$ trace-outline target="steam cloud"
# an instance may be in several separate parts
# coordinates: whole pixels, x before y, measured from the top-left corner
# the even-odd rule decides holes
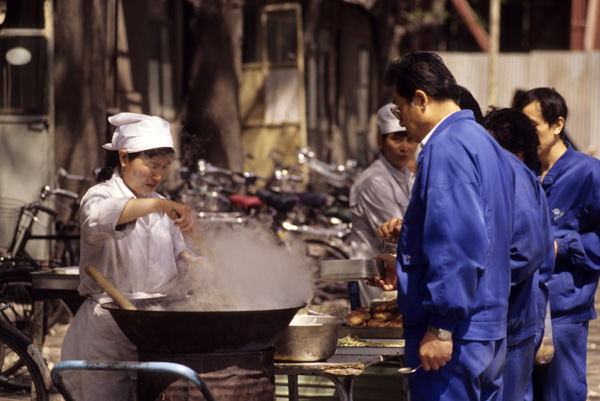
[[[203,242],[199,245],[186,237],[186,241],[194,251],[202,256],[199,260],[191,263],[188,270],[188,277],[183,284],[189,289],[188,296],[189,302],[188,307],[194,310],[260,310],[277,309],[301,306],[312,298],[314,283],[312,268],[301,241],[284,246],[278,242],[271,231],[260,224],[238,225],[233,226],[220,224],[212,227],[198,223],[198,230]]]

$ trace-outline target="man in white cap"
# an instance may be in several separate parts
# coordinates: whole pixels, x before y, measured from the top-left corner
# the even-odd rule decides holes
[[[370,259],[377,255],[382,253],[383,248],[377,230],[379,226],[393,217],[402,219],[407,208],[416,171],[415,156],[417,143],[410,140],[404,127],[400,127],[399,123],[390,110],[396,106],[390,103],[380,108],[377,113],[378,133],[378,148],[380,152],[377,158],[360,176],[353,185],[350,192],[350,205],[352,216],[351,249],[350,258],[355,259]],[[376,287],[369,286],[362,282],[358,282],[361,306],[366,307],[370,306],[371,301],[382,296],[382,290]]]
[[[192,210],[187,206],[164,198],[154,191],[167,176],[174,152],[169,123],[160,118],[133,113],[122,113],[109,118],[109,122],[117,127],[110,143],[102,146],[108,150],[107,169],[110,173],[106,180],[92,187],[84,196],[81,203],[81,248],[79,293],[86,298],[74,318],[64,339],[61,356],[63,360],[110,361],[137,361],[137,349],[121,331],[107,310],[100,306],[112,300],[86,271],[88,265],[94,266],[128,299],[144,298],[151,294],[166,294],[184,280],[185,266],[180,262],[182,252],[188,251],[182,233],[195,234],[196,228]],[[128,372],[69,371],[63,374],[65,386],[77,401],[127,401],[135,399],[135,388]]]

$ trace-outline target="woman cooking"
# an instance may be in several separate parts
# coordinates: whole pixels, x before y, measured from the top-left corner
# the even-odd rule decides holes
[[[195,235],[196,227],[192,211],[188,206],[165,199],[154,191],[166,177],[173,159],[174,151],[169,123],[158,117],[132,113],[120,113],[107,119],[116,128],[111,142],[102,146],[108,150],[108,167],[114,168],[110,179],[91,188],[81,200],[81,252],[79,293],[87,298],[75,316],[65,337],[62,349],[62,360],[111,361],[134,361],[138,359],[135,347],[120,330],[108,312],[100,304],[112,301],[83,269],[88,265],[94,265],[126,298],[133,299],[169,293],[183,275],[184,263],[177,263],[183,251],[187,250],[182,233]],[[64,383],[77,401],[100,400],[132,400],[135,392],[135,387],[127,372],[85,371],[68,371],[63,374]]]

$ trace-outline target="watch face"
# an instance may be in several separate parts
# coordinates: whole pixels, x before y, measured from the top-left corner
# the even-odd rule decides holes
[[[439,339],[446,340],[450,339],[452,333],[446,330],[440,329],[438,329],[438,331],[437,335]]]
[[[448,340],[452,337],[452,332],[448,331],[449,330],[440,329],[430,326],[429,325],[428,331],[429,331],[434,334],[441,340]]]

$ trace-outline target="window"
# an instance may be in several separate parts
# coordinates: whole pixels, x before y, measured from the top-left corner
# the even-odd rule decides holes
[[[42,114],[44,110],[44,104],[46,73],[46,39],[39,37],[19,37],[15,38],[5,37],[0,37],[0,59],[1,71],[0,86],[2,93],[0,100],[0,114]]]

